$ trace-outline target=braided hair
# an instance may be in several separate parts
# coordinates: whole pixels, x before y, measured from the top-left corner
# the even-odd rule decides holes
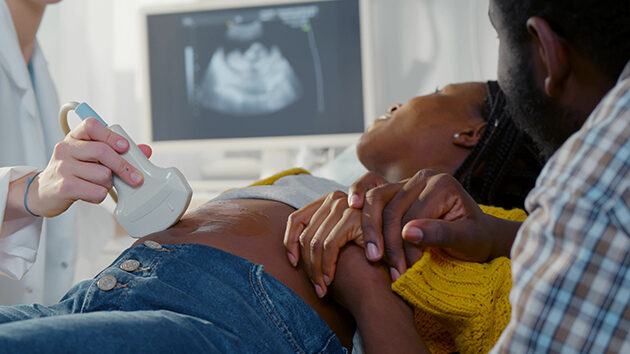
[[[534,186],[537,177],[545,162],[540,153],[529,136],[517,127],[505,109],[506,99],[496,81],[487,81],[487,88],[488,94],[482,109],[482,115],[487,125],[478,142],[464,161],[456,171],[454,175],[477,202],[481,204],[511,208],[516,207],[523,208],[525,197]]]

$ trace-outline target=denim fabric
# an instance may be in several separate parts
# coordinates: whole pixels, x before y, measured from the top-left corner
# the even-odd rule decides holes
[[[126,250],[113,264],[91,280],[81,282],[71,289],[61,301],[53,306],[27,305],[0,307],[0,353],[20,352],[57,353],[80,352],[100,353],[123,352],[185,352],[294,353],[347,353],[325,322],[294,292],[264,271],[262,266],[214,248],[193,244],[167,245],[158,250],[141,245]],[[99,289],[98,280],[109,274],[118,281],[113,289],[106,291]],[[121,263],[131,259],[139,261],[141,267],[131,272],[120,269]]]

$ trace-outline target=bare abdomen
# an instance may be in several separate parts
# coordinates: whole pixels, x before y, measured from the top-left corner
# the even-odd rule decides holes
[[[207,204],[191,213],[186,214],[179,223],[165,231],[149,235],[137,241],[134,245],[147,240],[153,240],[162,244],[189,243],[201,244],[220,249],[264,266],[266,271],[293,290],[323,318],[337,335],[343,345],[349,348],[354,330],[354,323],[351,317],[339,306],[331,300],[318,298],[315,293],[306,273],[301,266],[294,268],[289,264],[283,244],[283,239],[287,218],[295,209],[283,203],[267,200],[247,199],[219,201]]]

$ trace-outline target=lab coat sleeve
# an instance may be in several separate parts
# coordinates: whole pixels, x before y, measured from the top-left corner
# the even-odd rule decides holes
[[[7,200],[9,183],[26,175],[36,169],[34,167],[18,166],[20,167],[6,167],[0,168],[0,275],[9,277],[15,279],[19,279],[28,271],[35,261],[39,245],[43,222],[42,218],[30,218],[4,223],[4,217]]]

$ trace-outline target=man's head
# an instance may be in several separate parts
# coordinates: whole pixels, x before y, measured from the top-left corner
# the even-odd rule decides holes
[[[610,0],[490,0],[489,15],[500,39],[498,76],[502,89],[506,92],[509,108],[515,121],[534,138],[545,155],[550,155],[574,132],[580,128],[584,121],[604,95],[614,84],[630,56],[630,28],[627,24],[630,18],[630,7],[626,1]]]

